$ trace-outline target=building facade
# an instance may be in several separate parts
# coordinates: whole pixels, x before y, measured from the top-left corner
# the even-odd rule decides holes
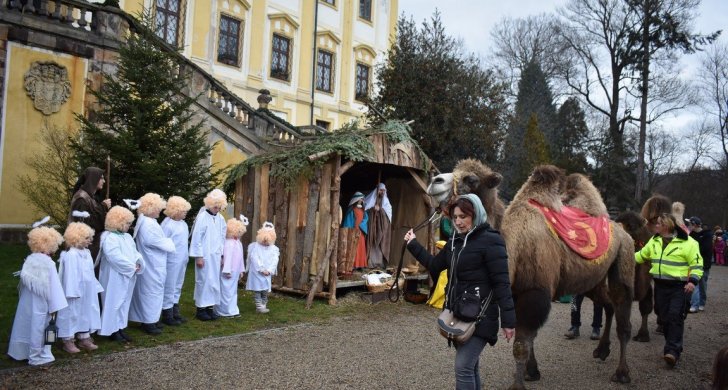
[[[224,84],[232,92],[247,101],[255,101],[260,89],[270,90],[273,98],[268,107],[276,116],[296,126],[317,125],[332,130],[360,116],[366,109],[364,102],[371,91],[375,64],[384,57],[394,36],[397,20],[398,0],[120,0],[120,8],[134,16],[145,9],[153,11],[157,25],[158,35],[172,45],[181,48],[183,54]]]
[[[190,92],[203,94],[197,105],[197,115],[205,119],[209,142],[214,145],[210,163],[220,167],[235,164],[266,149],[264,139],[277,138],[294,140],[306,136],[290,126],[316,125],[332,130],[361,115],[365,108],[364,101],[371,91],[374,65],[384,56],[394,35],[397,15],[397,0],[119,0],[120,9],[102,6],[103,1],[48,0],[31,3],[10,2],[0,15],[0,87],[1,95],[0,150],[0,232],[22,230],[43,215],[32,207],[19,189],[21,178],[34,175],[28,163],[43,150],[40,140],[43,129],[54,129],[72,134],[78,127],[75,114],[85,115],[94,101],[89,90],[99,88],[105,73],[114,73],[121,39],[134,22],[128,17],[150,9],[157,23],[158,35],[173,46],[181,48],[183,65],[194,74]],[[255,101],[268,110],[256,112]],[[262,89],[270,91],[270,95],[260,93]]]

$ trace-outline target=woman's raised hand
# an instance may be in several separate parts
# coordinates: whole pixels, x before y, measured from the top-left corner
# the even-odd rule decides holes
[[[408,230],[404,237],[404,240],[408,243],[412,240],[416,238],[414,231],[411,229],[409,230]]]

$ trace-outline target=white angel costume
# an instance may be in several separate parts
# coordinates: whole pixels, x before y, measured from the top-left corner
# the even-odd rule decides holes
[[[226,234],[226,222],[224,217],[218,213],[213,215],[204,207],[199,211],[192,229],[189,256],[193,258],[204,258],[204,267],[195,267],[195,281],[194,298],[196,307],[204,308],[220,304],[220,282],[221,260]]]
[[[101,236],[101,247],[99,255],[100,268],[99,275],[99,280],[105,290],[101,292],[102,306],[102,311],[100,335],[108,336],[117,331],[127,327],[128,321],[129,309],[138,273],[143,275],[144,267],[144,261],[142,256],[137,250],[132,236],[127,233],[104,231]],[[139,271],[135,268],[139,265]]]
[[[272,285],[272,275],[276,275],[279,258],[279,248],[274,245],[266,246],[253,241],[248,247],[248,276],[246,286],[246,290],[255,291],[265,291],[270,292]],[[268,275],[263,275],[264,270],[271,273]]]
[[[72,248],[61,253],[59,261],[59,277],[69,306],[58,312],[57,324],[59,331],[58,336],[62,338],[72,338],[77,333],[93,333],[101,328],[101,318],[98,294],[104,290],[96,278],[94,272],[94,263],[89,249]]]
[[[187,265],[189,258],[188,244],[189,230],[187,223],[183,220],[177,221],[168,217],[160,224],[165,236],[172,240],[175,246],[175,251],[167,254],[166,258],[167,270],[167,274],[164,287],[164,297],[162,307],[164,309],[168,309],[179,303]]]
[[[17,360],[23,360],[28,359],[29,365],[40,365],[55,361],[50,345],[44,345],[45,337],[45,328],[49,325],[50,314],[59,311],[68,305],[53,260],[47,255],[40,253],[32,253],[25,260],[20,274],[19,295],[19,300],[9,342],[8,355]]]
[[[166,276],[167,254],[175,251],[174,241],[166,237],[159,223],[155,219],[139,214],[135,231],[135,236],[137,249],[142,255],[146,268],[144,274],[138,275],[129,311],[129,320],[147,324],[152,324],[159,321],[161,314]]]
[[[221,287],[220,305],[215,305],[215,312],[222,316],[235,316],[239,315],[238,298],[238,281],[242,272],[245,272],[245,267],[243,250],[243,246],[239,239],[226,238],[223,251],[223,264],[220,281]]]

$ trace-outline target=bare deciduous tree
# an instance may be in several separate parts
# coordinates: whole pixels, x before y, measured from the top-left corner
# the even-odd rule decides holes
[[[491,54],[491,60],[504,82],[511,87],[511,93],[514,98],[518,92],[517,84],[521,77],[521,74],[528,64],[532,62],[538,63],[549,81],[555,81],[554,76],[559,73],[562,66],[564,51],[556,33],[558,21],[554,15],[548,14],[540,14],[521,18],[513,18],[507,17],[500,20],[491,32],[494,48]],[[559,94],[558,88],[555,94]]]
[[[65,226],[69,215],[72,195],[72,189],[77,176],[77,171],[73,154],[69,143],[70,131],[46,124],[41,130],[40,137],[40,149],[31,158],[27,158],[25,162],[30,169],[30,173],[18,176],[18,186],[20,190],[34,208],[42,213],[51,217],[52,223],[61,226]]]

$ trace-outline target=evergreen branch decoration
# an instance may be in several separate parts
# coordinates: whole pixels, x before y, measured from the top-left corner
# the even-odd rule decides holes
[[[348,160],[359,162],[373,158],[374,148],[368,137],[382,133],[391,144],[410,141],[419,151],[424,162],[429,161],[417,144],[410,135],[411,131],[408,125],[400,121],[389,121],[376,128],[358,129],[358,122],[354,121],[333,132],[321,135],[313,140],[290,149],[275,151],[260,155],[251,157],[231,168],[224,182],[223,187],[226,192],[231,195],[234,191],[235,182],[247,174],[250,169],[270,164],[270,176],[282,181],[286,189],[292,189],[300,178],[310,179],[317,168],[323,165],[328,160],[324,158],[308,159],[313,155],[337,154]]]

